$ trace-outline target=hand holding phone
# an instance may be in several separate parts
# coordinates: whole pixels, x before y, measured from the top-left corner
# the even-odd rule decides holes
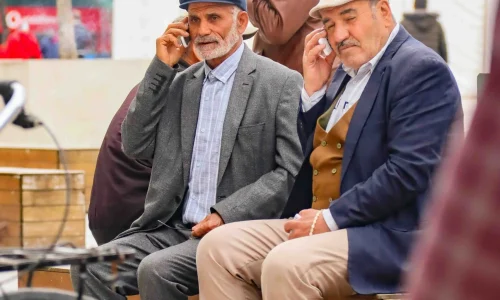
[[[188,37],[189,35],[188,29],[187,17],[181,22],[177,22],[169,24],[163,35],[156,39],[156,56],[164,63],[172,67],[177,64],[180,59],[184,54],[186,50],[180,37]],[[190,41],[184,40],[185,44],[188,45]]]
[[[311,95],[326,85],[332,71],[332,67],[336,56],[336,53],[330,45],[328,39],[328,35],[324,28],[319,28],[310,33],[306,38],[303,60],[303,67],[304,87],[308,95]]]
[[[323,58],[325,58],[329,56],[333,51],[332,47],[331,47],[327,38],[320,38],[318,41],[318,43],[322,45],[326,45],[325,49],[323,49],[322,53],[319,55]]]

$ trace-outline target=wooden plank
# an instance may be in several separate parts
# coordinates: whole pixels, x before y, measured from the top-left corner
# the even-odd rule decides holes
[[[61,221],[55,221],[53,222],[32,222],[22,223],[23,238],[30,237],[55,237],[59,230],[61,225]],[[77,236],[85,236],[85,220],[81,220],[79,221],[68,221],[65,223],[63,232],[62,236],[66,237]]]
[[[20,237],[6,237],[0,236],[0,247],[13,247],[17,248],[22,247],[22,242]]]
[[[2,223],[6,226],[0,234],[6,237],[20,237],[21,235],[21,223],[19,222],[4,222]]]
[[[37,207],[24,207],[22,214],[23,222],[36,222],[57,221],[61,221],[66,213],[66,206],[39,206]],[[67,220],[85,220],[85,208],[84,204],[79,206],[68,206]]]
[[[58,164],[57,150],[39,149],[15,148],[0,148],[0,166],[11,167],[39,168],[47,168],[56,169]]]
[[[53,288],[68,291],[73,291],[71,280],[69,272],[58,272],[50,271],[44,269],[40,270],[33,271],[32,287],[41,288]],[[28,274],[24,274],[24,275],[20,277],[18,283],[18,287],[21,288],[27,287]]]
[[[26,237],[22,239],[23,247],[27,248],[40,247],[46,247],[51,246],[54,241],[55,236],[53,237]],[[81,248],[85,248],[85,236],[74,236],[72,237],[62,237],[58,240],[57,244],[61,245],[63,244],[70,243],[76,247]]]
[[[96,162],[76,162],[67,165],[69,170],[80,170],[85,171],[85,172],[90,174],[90,176],[94,176],[92,174],[95,172]],[[59,169],[63,170],[64,169],[62,164],[60,164],[59,167]]]
[[[16,222],[20,222],[21,220],[21,206],[19,205],[14,205],[10,206],[4,205],[0,207],[0,220],[5,221],[12,222],[12,221]]]
[[[59,190],[67,188],[65,179],[66,180],[64,175],[56,175],[49,174],[45,175],[24,175],[22,178],[22,190]],[[70,174],[71,185],[71,189],[81,189],[85,188],[84,176],[82,172],[79,174]]]
[[[65,174],[64,170],[56,169],[41,169],[33,168],[11,167],[0,167],[0,174],[11,175],[63,175]],[[71,171],[70,169],[69,174],[74,175],[82,174],[82,172],[80,171]]]
[[[27,206],[43,206],[62,205],[66,205],[66,190],[55,190],[51,191],[22,191],[22,205],[26,207]],[[85,195],[84,190],[70,190],[70,205],[85,205]]]
[[[21,194],[19,191],[11,190],[12,191],[4,190],[0,190],[0,208],[4,205],[17,205],[21,204]]]
[[[76,163],[80,163],[85,162],[96,163],[99,152],[99,149],[72,149],[70,150],[65,150],[65,155],[67,163],[71,164]]]
[[[0,190],[15,191],[19,191],[21,188],[21,177],[20,175],[6,174],[0,174]]]
[[[90,200],[91,196],[92,186],[88,187],[86,187],[85,190],[85,203],[86,211],[87,213],[90,205]]]

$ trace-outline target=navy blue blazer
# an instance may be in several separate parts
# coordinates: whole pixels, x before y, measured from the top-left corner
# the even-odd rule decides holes
[[[439,165],[448,135],[455,119],[463,122],[461,99],[456,81],[446,63],[432,50],[415,39],[401,26],[398,33],[377,65],[357,105],[348,130],[344,150],[341,179],[341,195],[329,208],[339,228],[347,229],[349,246],[348,266],[349,280],[354,290],[360,294],[383,293],[393,293],[401,290],[402,271],[407,269],[407,259],[418,230],[420,220],[435,169]],[[296,178],[295,184],[283,214],[287,218],[304,209],[310,208],[312,201],[312,170],[309,160],[313,147],[313,137],[317,119],[331,106],[333,99],[350,78],[340,67],[324,98],[306,113],[300,112],[298,128],[306,158]]]

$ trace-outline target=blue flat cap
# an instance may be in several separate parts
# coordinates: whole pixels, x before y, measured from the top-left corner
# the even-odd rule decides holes
[[[247,11],[247,4],[246,0],[180,0],[180,8],[183,9],[187,10],[189,5],[189,4],[196,3],[220,3],[236,5],[244,11]]]

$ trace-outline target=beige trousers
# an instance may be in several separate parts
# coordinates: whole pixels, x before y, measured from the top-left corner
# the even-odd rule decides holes
[[[285,220],[256,220],[229,224],[218,228],[211,232],[201,240],[197,252],[197,264],[200,293],[200,300],[244,300],[248,299],[281,300],[288,300],[343,299],[355,293],[348,283],[347,261],[348,253],[348,243],[346,230],[342,230],[290,240],[284,229]]]

